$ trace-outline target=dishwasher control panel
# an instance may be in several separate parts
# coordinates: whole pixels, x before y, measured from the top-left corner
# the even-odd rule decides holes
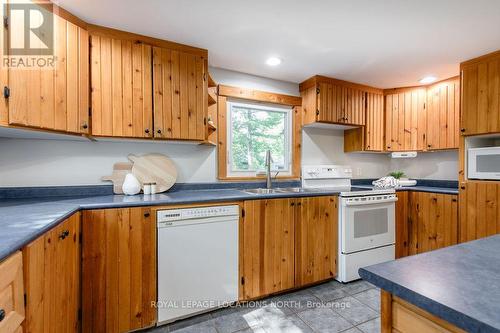
[[[239,216],[239,205],[230,205],[228,206],[223,206],[201,207],[179,209],[161,210],[157,212],[157,222],[164,222],[184,220],[215,217],[224,216]]]

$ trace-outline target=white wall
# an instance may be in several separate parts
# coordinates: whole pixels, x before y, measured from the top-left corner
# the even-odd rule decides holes
[[[0,139],[0,186],[39,186],[62,185],[83,185],[102,184],[100,177],[111,174],[114,162],[126,162],[129,154],[161,153],[170,157],[178,168],[178,182],[212,182],[216,180],[215,158],[216,154],[214,147],[204,146],[193,144],[130,142],[105,142],[5,139]]]
[[[0,138],[0,186],[37,186],[102,184],[100,178],[111,173],[113,164],[120,161],[127,161],[127,154],[162,153],[172,158],[179,171],[178,182],[216,182],[216,149],[213,147],[165,142],[103,142],[6,138]],[[303,137],[303,164],[329,163],[334,164],[349,164],[354,168],[354,178],[376,178],[386,175],[390,170],[403,169],[410,177],[436,179],[457,179],[458,159],[457,152],[446,152],[421,154],[416,159],[402,161],[391,160],[386,154],[358,153],[344,154],[343,149],[343,132],[339,130],[305,129]],[[286,94],[299,95],[298,85],[211,67],[210,71],[215,81],[219,83]]]
[[[389,159],[386,154],[364,153],[353,153],[347,154],[343,152],[344,142],[343,130],[308,128],[303,130],[303,141],[302,164],[331,164],[350,165],[353,169],[353,178],[378,178],[388,173],[389,163]]]

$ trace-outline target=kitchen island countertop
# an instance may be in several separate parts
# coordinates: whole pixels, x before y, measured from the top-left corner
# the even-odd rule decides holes
[[[500,235],[490,237],[384,263],[360,269],[360,274],[363,279],[398,297],[468,332],[500,332]]]

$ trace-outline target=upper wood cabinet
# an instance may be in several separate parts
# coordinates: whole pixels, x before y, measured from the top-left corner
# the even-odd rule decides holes
[[[298,287],[335,277],[337,270],[337,244],[338,230],[337,197],[311,197],[307,198],[296,199],[295,206],[295,286]]]
[[[458,148],[459,144],[459,133],[460,79],[458,77],[427,87],[427,150],[447,149]]]
[[[80,280],[80,214],[77,213],[25,247],[23,251],[25,292],[26,296],[26,319],[24,325],[24,332],[53,332],[58,333],[79,332]]]
[[[366,93],[366,105],[365,126],[344,131],[344,152],[363,151],[373,151],[375,152],[384,151],[384,96],[380,93]]]
[[[154,47],[153,52],[154,111],[155,138],[178,139],[205,140],[207,132],[208,91],[207,70],[204,57],[183,52],[169,50],[164,48]]]
[[[316,123],[324,123],[341,124],[363,126],[366,121],[367,93],[372,93],[381,94],[382,90],[362,85],[349,82],[321,76],[315,76],[299,84],[300,88],[302,99],[304,125]]]
[[[460,184],[459,195],[460,221],[460,241],[463,242],[485,237],[500,233],[500,182],[476,181],[468,181]]]
[[[150,208],[125,208],[88,211],[83,211],[82,236],[82,332],[106,333],[125,332],[151,326],[156,322],[156,310],[152,305],[156,298],[156,224],[152,214]]]
[[[0,321],[0,332],[7,333],[18,333],[23,332],[21,325],[25,317],[23,279],[23,269],[22,254],[18,251],[0,263],[0,310],[2,317]]]
[[[468,61],[461,64],[462,93],[461,108],[461,129],[462,134],[467,135],[494,133],[500,133],[500,51],[493,53],[474,59]]]
[[[426,88],[417,88],[413,89],[397,89],[387,92],[385,98],[385,149],[388,151],[400,151],[425,150],[426,146],[426,121],[427,113],[425,108],[427,95],[426,97]]]
[[[100,36],[90,36],[91,44],[91,93],[92,115],[92,135],[100,136],[131,137],[145,138],[153,136],[152,85],[152,74],[151,70],[152,60],[151,46],[140,43]]]
[[[8,68],[8,81],[5,80],[5,68],[1,73],[2,80],[11,92],[8,101],[8,116],[6,117],[9,125],[23,126],[75,133],[89,133],[89,52],[88,33],[81,22],[72,22],[58,15],[59,9],[54,5],[54,20],[54,66],[37,67],[32,69],[20,68]],[[8,27],[22,26],[10,23]],[[42,34],[48,32],[42,30]]]

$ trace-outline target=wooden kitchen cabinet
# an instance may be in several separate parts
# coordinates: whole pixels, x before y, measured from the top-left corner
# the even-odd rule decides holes
[[[22,254],[18,251],[1,262],[0,263],[0,332],[7,333],[18,333],[23,332],[21,324],[25,318],[23,279],[23,269]]]
[[[35,333],[42,332],[79,332],[80,286],[80,215],[78,212],[27,246],[23,250],[25,295],[26,299],[26,319],[24,323],[24,332],[31,332]]]
[[[241,275],[240,300],[247,300],[289,289],[294,288],[294,256],[295,228],[294,224],[295,200],[290,198],[284,199],[270,199],[245,201],[243,208],[244,214],[242,222],[240,237],[240,272]]]
[[[460,95],[460,79],[458,77],[438,83],[427,88],[427,150],[450,149],[458,148],[459,144],[459,117]]]
[[[91,63],[91,90],[92,112],[92,135],[100,136],[148,138],[153,137],[152,74],[151,70],[152,62],[151,46],[139,42],[135,43],[128,40],[123,40],[97,35],[91,35],[90,39],[91,43],[90,59]]]
[[[167,49],[154,46],[153,51],[154,112],[155,137],[170,139],[205,140],[207,135],[208,88],[206,60],[201,56]]]
[[[129,331],[152,326],[156,320],[156,309],[152,306],[156,298],[156,224],[149,208],[125,208],[83,211],[82,238],[82,332],[105,332],[109,333]]]
[[[8,124],[13,125],[75,133],[89,133],[89,36],[84,23],[71,16],[71,21],[67,19],[70,15],[65,13],[64,17],[57,15],[63,11],[54,5],[54,53],[55,59],[53,67],[38,67],[31,69],[8,68],[8,84],[4,85],[9,88],[10,94],[8,100]],[[2,78],[6,70],[2,69]],[[15,27],[13,23],[8,27]]]
[[[312,197],[297,199],[288,198],[244,201],[244,216],[242,220],[242,231],[240,235],[240,271],[241,277],[240,300],[246,300],[258,298],[266,295],[328,279],[336,276],[337,251],[337,197]]]
[[[396,234],[395,251],[395,257],[398,258],[404,257],[409,255],[410,239],[410,221],[408,213],[409,205],[409,193],[406,191],[397,191],[396,194],[398,200],[395,205],[395,230]]]
[[[295,200],[295,287],[299,287],[335,277],[337,270],[337,260],[338,216],[337,211],[338,197],[311,197],[297,199]]]
[[[303,125],[310,125],[315,123],[340,124],[358,126],[362,126],[366,124],[367,93],[382,94],[382,90],[371,87],[326,77],[320,76],[315,76],[299,84],[302,98],[303,116]]]
[[[413,151],[417,150],[421,151],[426,149],[426,131],[427,121],[426,100],[427,96],[425,88],[411,88],[407,89],[404,88],[386,91],[385,102],[385,149],[388,151]]]
[[[460,227],[460,242],[465,242],[489,236],[500,233],[500,184],[497,182],[481,181],[468,181],[460,184],[459,195],[460,219],[459,223]]]
[[[375,93],[366,93],[366,107],[365,126],[344,131],[344,152],[369,151],[373,151],[377,152],[384,151],[384,98],[383,94]]]
[[[461,63],[462,96],[461,101],[461,121],[460,130],[463,135],[470,135],[494,133],[500,132],[500,51],[493,53]]]
[[[409,254],[414,254],[421,253],[452,245],[457,244],[458,240],[458,200],[457,195],[444,194],[420,192],[409,192],[409,238],[410,242],[409,249]]]

